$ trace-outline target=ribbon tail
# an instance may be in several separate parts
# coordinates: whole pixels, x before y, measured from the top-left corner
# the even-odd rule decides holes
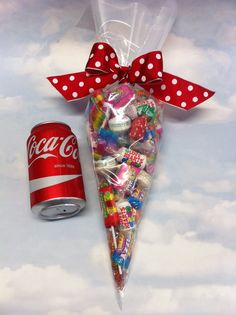
[[[54,88],[68,101],[72,101],[80,99],[85,97],[94,92],[94,90],[103,88],[110,83],[117,81],[112,78],[112,73],[100,75],[94,76],[96,75],[90,75],[85,71],[83,72],[72,73],[68,74],[48,77],[47,78]]]
[[[188,110],[202,103],[211,97],[216,93],[199,85],[176,76],[165,72],[163,74],[163,79],[161,84],[156,84],[142,85],[146,90],[151,91],[154,96],[158,99],[164,102],[182,109]]]

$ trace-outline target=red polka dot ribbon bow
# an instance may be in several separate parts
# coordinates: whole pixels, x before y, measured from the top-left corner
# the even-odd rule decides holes
[[[63,97],[69,101],[82,98],[94,92],[94,90],[103,88],[117,81],[122,82],[128,82],[132,84],[137,84],[154,95],[157,99],[175,106],[188,110],[203,102],[212,96],[214,92],[176,76],[163,71],[163,61],[161,51],[153,51],[136,58],[129,67],[120,66],[118,62],[118,58],[113,48],[107,43],[98,42],[93,45],[88,62],[86,66],[85,71],[57,76],[47,77],[51,84],[61,93]]]

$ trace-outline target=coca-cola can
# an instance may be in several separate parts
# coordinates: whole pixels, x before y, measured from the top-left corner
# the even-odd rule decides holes
[[[45,122],[37,125],[32,128],[31,133],[27,141],[28,161],[30,196],[31,208],[33,213],[43,219],[50,220],[54,220],[66,218],[73,216],[80,212],[85,206],[85,195],[79,155],[77,139],[67,124],[60,122]]]

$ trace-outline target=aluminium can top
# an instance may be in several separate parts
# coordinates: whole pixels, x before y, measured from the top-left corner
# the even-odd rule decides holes
[[[71,130],[70,126],[63,122],[59,121],[44,121],[46,122],[42,122],[37,124],[33,127],[32,126],[31,133],[32,133],[34,129],[35,129],[43,125],[52,124],[60,124],[65,126]]]

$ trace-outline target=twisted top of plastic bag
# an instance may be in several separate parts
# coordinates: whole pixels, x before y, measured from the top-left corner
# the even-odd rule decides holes
[[[160,50],[173,24],[176,17],[176,2],[173,0],[141,0],[131,1],[123,0],[91,0],[91,6],[93,14],[95,27],[97,35],[97,39],[108,43],[114,48],[119,58],[121,65],[128,65],[136,56],[155,50]]]

